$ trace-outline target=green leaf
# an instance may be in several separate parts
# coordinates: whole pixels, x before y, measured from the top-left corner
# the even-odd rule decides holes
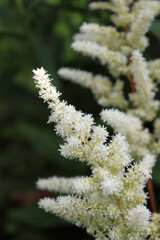
[[[63,19],[59,19],[58,23],[55,25],[53,29],[55,34],[60,37],[65,37],[70,35],[70,29],[68,24],[65,20],[64,17]]]
[[[33,125],[29,124],[21,123],[14,127],[6,130],[5,135],[6,139],[10,137],[17,140],[18,142],[18,137],[20,142],[30,143],[35,152],[40,156],[39,161],[41,160],[43,162],[46,158],[46,160],[51,162],[62,168],[67,170],[74,175],[79,173],[80,174],[86,172],[87,166],[84,164],[79,162],[75,162],[74,164],[70,161],[61,156],[58,150],[59,146],[62,142],[62,140],[57,136],[50,129],[46,129],[44,130]]]
[[[42,129],[30,124],[25,123],[21,123],[14,126],[14,127],[7,130],[6,131],[5,133],[6,137],[15,137],[19,138],[20,141],[24,141],[30,143],[33,147],[40,155],[44,157],[53,158],[53,152],[54,154],[54,158],[55,158],[60,155],[59,154],[57,150],[60,143],[59,139],[55,135],[51,130],[42,130]],[[56,151],[58,153],[55,155]]]
[[[153,177],[153,182],[158,185],[160,185],[160,154],[157,160],[156,165],[153,170],[153,175],[152,173]]]
[[[158,20],[157,20],[153,22],[151,28],[150,27],[150,32],[156,37],[159,39],[160,39],[160,21]]]
[[[18,86],[24,87],[27,90],[31,92],[33,92],[37,93],[37,88],[36,90],[35,86],[32,76],[33,78],[33,74],[31,70],[32,69],[27,69],[23,70],[23,68],[21,72],[20,70],[15,77],[13,79],[14,83]]]
[[[46,3],[54,5],[58,5],[63,1],[59,0],[45,0]]]
[[[75,26],[76,29],[79,28],[79,25],[82,24],[83,20],[83,18],[81,14],[77,12],[70,12],[69,16],[70,14],[70,20],[73,26]]]
[[[58,226],[67,225],[68,225],[68,223],[53,215],[49,213],[47,213],[42,209],[39,208],[37,204],[29,204],[25,206],[17,209],[18,208],[14,208],[8,211],[7,218],[8,222],[13,222],[18,224],[19,225],[26,225],[39,228],[53,228]]]
[[[78,1],[73,1],[72,5],[76,8],[80,8],[85,9],[86,5],[86,0],[82,0]]]
[[[34,66],[36,67],[34,68],[39,67],[43,66],[50,74],[52,78],[56,73],[55,65],[53,60],[53,56],[52,55],[51,50],[48,45],[47,42],[41,40],[41,39],[34,35],[34,37],[32,34],[31,41],[32,45],[35,51],[35,53],[37,56],[38,61],[40,65],[41,66]],[[58,79],[54,79],[54,85],[59,88],[60,87],[60,83],[56,80]]]
[[[4,28],[0,28],[0,37],[10,37],[19,39],[24,40],[26,40],[26,35],[24,35],[24,33],[13,31],[9,29]]]

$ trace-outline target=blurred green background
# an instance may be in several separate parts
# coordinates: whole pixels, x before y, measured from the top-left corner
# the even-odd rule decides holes
[[[58,88],[63,94],[63,98],[76,106],[76,108],[88,113],[92,113],[99,123],[98,115],[100,108],[95,101],[91,93],[87,90],[68,82],[63,82],[57,75],[57,70],[62,66],[71,66],[94,71],[106,73],[106,69],[100,66],[98,63],[73,52],[70,46],[72,41],[72,36],[77,32],[79,27],[84,21],[89,22],[97,22],[101,24],[105,24],[109,23],[109,13],[105,12],[90,12],[87,7],[89,0],[83,0],[0,0],[0,109],[1,116],[0,121],[1,130],[0,133],[1,140],[0,163],[0,238],[10,240],[48,240],[53,239],[58,240],[66,238],[75,239],[93,239],[86,234],[84,230],[79,229],[52,215],[46,213],[37,206],[38,199],[44,196],[54,196],[48,193],[37,191],[35,186],[36,180],[40,177],[48,177],[53,175],[64,176],[86,175],[89,171],[87,167],[80,163],[67,160],[60,156],[58,149],[61,139],[54,134],[53,125],[46,125],[49,113],[46,106],[38,97],[38,90],[35,88],[32,77],[32,69],[42,66],[48,70],[54,78],[54,82]],[[151,45],[146,52],[146,57],[150,59],[160,57],[160,21],[157,17],[150,30],[149,36],[151,40]],[[155,189],[158,201],[158,195],[160,183],[160,161],[158,161],[154,176]]]

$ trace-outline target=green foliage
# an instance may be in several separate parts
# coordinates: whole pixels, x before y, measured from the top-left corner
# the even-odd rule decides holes
[[[61,3],[61,0],[46,0],[46,3],[50,4],[57,5]]]
[[[160,21],[159,20],[155,20],[157,21],[154,21],[152,25],[151,30],[150,30],[153,35],[159,39],[160,39],[160,33],[159,29],[160,25]]]
[[[8,227],[12,228],[11,227],[13,220],[17,228],[19,227],[16,225],[20,225],[20,226],[24,224],[28,226],[30,226],[34,228],[41,228],[45,229],[48,228],[52,228],[63,225],[67,225],[67,223],[65,222],[60,221],[58,217],[53,216],[52,214],[48,214],[46,213],[41,209],[37,208],[36,204],[30,204],[26,206],[25,206],[22,208],[16,209],[18,208],[14,208],[9,211],[7,215],[8,223]]]
[[[57,86],[62,89],[63,87],[56,75],[56,72],[65,58],[66,64],[69,64],[76,59],[73,53],[69,54],[72,36],[79,26],[84,20],[84,10],[81,5],[77,7],[73,1],[55,1],[43,1],[39,0],[27,1],[18,0],[10,1],[0,1],[1,6],[0,11],[1,16],[0,23],[0,62],[1,60],[0,73],[1,84],[0,93],[1,130],[0,175],[0,183],[1,195],[0,199],[1,223],[0,230],[2,239],[32,239],[43,240],[51,238],[53,231],[57,232],[56,238],[62,239],[61,229],[66,223],[51,215],[45,214],[37,205],[38,198],[35,183],[39,177],[51,176],[55,174],[73,176],[79,174],[84,174],[88,171],[84,165],[77,162],[77,164],[72,164],[72,161],[68,162],[57,151],[60,141],[51,130],[54,126],[49,125],[46,129],[46,123],[48,116],[48,112],[42,105],[41,100],[37,100],[37,92],[33,83],[32,76],[32,69],[37,67],[44,66],[55,76]],[[26,202],[23,196],[27,196],[31,195],[30,199]],[[86,6],[86,0],[82,1]]]

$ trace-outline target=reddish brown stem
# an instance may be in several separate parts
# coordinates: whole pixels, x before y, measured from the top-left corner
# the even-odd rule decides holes
[[[135,85],[134,82],[134,78],[133,74],[130,74],[130,84],[132,93],[135,93],[136,91]]]
[[[150,206],[152,213],[155,213],[157,211],[156,208],[156,204],[154,191],[152,181],[149,177],[147,184],[147,186],[149,194],[150,202]]]
[[[134,77],[132,73],[131,73],[129,77],[130,81],[130,84],[132,93],[135,93],[136,91],[134,80]],[[133,63],[132,62],[132,56],[131,52],[128,56],[129,64]]]
[[[150,200],[150,205],[152,213],[156,212],[156,207],[155,196],[153,188],[152,180],[150,179],[148,179],[147,186],[148,191]],[[134,78],[133,74],[130,74],[130,80],[131,90],[133,94],[134,92],[135,94],[136,90],[134,82]],[[134,107],[137,108],[137,106]]]
[[[36,202],[40,199],[44,197],[55,197],[55,195],[56,194],[45,191],[36,190],[36,191],[31,190],[29,191],[13,191],[11,194],[11,199],[16,202],[20,204],[24,204],[32,202]]]
[[[154,191],[152,181],[149,177],[147,184],[147,187],[149,195],[150,202],[150,206],[152,213],[156,212],[156,204]],[[130,81],[130,84],[132,93],[136,93],[136,90],[134,80],[134,75],[131,73],[129,77]],[[132,56],[131,52],[128,56],[129,64],[133,63],[132,62]],[[127,24],[125,31],[127,35],[128,32],[128,25]]]
[[[121,214],[120,214],[122,219],[125,225],[125,218],[124,214],[120,201],[116,195],[115,197],[116,201],[119,208]]]
[[[129,25],[127,24],[126,23],[125,30],[126,36],[129,31]]]

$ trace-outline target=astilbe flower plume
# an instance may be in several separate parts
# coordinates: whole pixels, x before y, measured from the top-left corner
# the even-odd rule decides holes
[[[102,65],[107,66],[110,73],[115,79],[114,85],[108,76],[97,74],[83,70],[65,67],[60,69],[58,73],[61,77],[91,89],[98,103],[104,108],[100,114],[101,120],[113,128],[115,134],[109,142],[108,138],[109,134],[106,127],[96,124],[91,114],[85,114],[66,102],[60,99],[60,94],[51,83],[50,75],[42,68],[33,70],[35,83],[39,90],[40,97],[47,103],[51,113],[48,123],[54,122],[56,133],[62,137],[65,142],[60,147],[61,156],[71,159],[76,159],[89,165],[91,169],[91,175],[89,176],[67,178],[54,176],[47,179],[39,179],[37,183],[38,188],[70,195],[56,197],[58,199],[46,198],[40,200],[39,206],[81,227],[85,227],[87,232],[99,240],[139,240],[143,239],[158,240],[160,215],[156,213],[151,213],[147,206],[148,195],[144,190],[146,183],[151,181],[152,168],[154,167],[160,148],[160,120],[157,114],[159,102],[155,97],[159,75],[160,59],[147,62],[143,57],[142,53],[148,45],[149,39],[145,36],[154,18],[160,12],[160,2],[155,0],[138,1],[128,0],[112,0],[108,2],[94,2],[89,5],[92,10],[99,9],[112,12],[111,20],[115,26],[103,26],[93,23],[84,23],[80,28],[80,32],[74,36],[73,49],[83,54],[99,60]],[[132,87],[127,99],[124,95],[124,79],[128,80]],[[151,133],[149,129],[144,127],[146,121],[150,121],[155,131]],[[149,193],[152,204],[154,197]],[[125,31],[118,31],[119,27]]]

